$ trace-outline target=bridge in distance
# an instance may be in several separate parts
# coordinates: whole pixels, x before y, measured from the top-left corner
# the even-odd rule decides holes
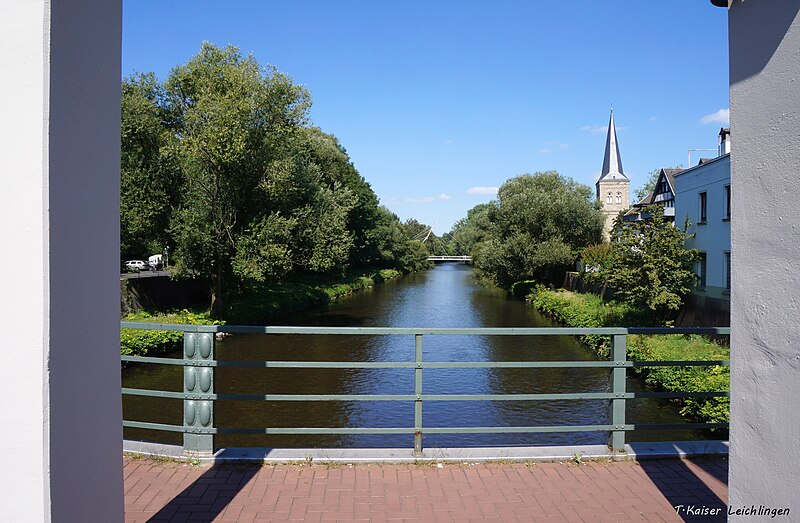
[[[426,259],[435,263],[444,262],[453,262],[472,263],[472,256],[430,256]]]

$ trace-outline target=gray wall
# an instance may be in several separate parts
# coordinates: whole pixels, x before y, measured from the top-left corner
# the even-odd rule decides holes
[[[0,485],[2,521],[114,522],[123,520],[122,449],[119,344],[119,160],[121,0],[5,0],[0,3],[0,60],[4,72],[0,90],[0,171],[2,186],[0,205],[0,290],[0,315],[3,319],[3,378],[0,382],[0,412],[4,413],[0,442],[4,457]]]
[[[800,36],[799,1],[735,0],[729,11],[731,98],[731,127],[737,143],[731,155],[734,218],[732,222],[731,377],[732,405],[730,473],[730,507],[749,506],[791,507],[791,521],[800,517],[798,494],[798,464],[800,460],[800,261],[800,215],[797,203],[798,178],[800,171]],[[758,517],[740,517],[744,521],[760,521]]]

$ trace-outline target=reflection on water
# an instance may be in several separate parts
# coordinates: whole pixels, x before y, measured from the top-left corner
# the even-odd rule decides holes
[[[503,291],[475,285],[468,265],[443,264],[429,271],[382,284],[341,301],[283,319],[275,324],[292,325],[405,327],[542,327],[554,324],[518,300],[509,299]],[[364,401],[360,402],[290,402],[218,401],[215,408],[216,425],[224,427],[413,427],[413,402]],[[300,394],[413,394],[414,369],[278,369],[221,367],[216,370],[217,393]],[[414,336],[235,335],[217,343],[218,360],[389,361],[414,361]],[[608,424],[608,401],[448,401],[423,403],[423,419],[426,427],[487,426],[582,425]],[[425,394],[607,392],[610,386],[609,369],[424,369]],[[597,357],[570,336],[424,336],[423,354],[426,361],[506,361],[591,360]],[[324,435],[302,436],[221,435],[216,438],[216,446],[313,447],[411,447],[412,435]],[[599,444],[607,442],[607,432],[580,433],[425,435],[425,448],[461,446],[571,444]],[[123,396],[125,419],[181,424],[182,401]],[[181,367],[140,364],[123,372],[124,387],[181,390]],[[628,423],[680,423],[677,407],[666,401],[636,400],[628,401]],[[703,437],[694,430],[628,433],[628,440],[682,440]],[[182,435],[126,428],[125,437],[180,444]],[[628,378],[628,390],[643,390],[637,378]]]

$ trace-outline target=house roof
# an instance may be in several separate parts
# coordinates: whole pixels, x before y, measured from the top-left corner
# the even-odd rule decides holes
[[[598,179],[598,183],[605,181],[630,181],[624,174],[621,162],[618,145],[614,120],[613,109],[611,109],[610,118],[608,126],[607,137],[605,148],[604,160],[600,178]]]

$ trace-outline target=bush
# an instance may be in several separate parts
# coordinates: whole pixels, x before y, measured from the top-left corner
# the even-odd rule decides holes
[[[121,355],[140,356],[155,356],[179,350],[183,339],[183,332],[179,331],[146,330],[124,328],[120,329]],[[145,311],[129,314],[124,317],[122,321],[148,322],[172,324],[211,325],[223,324],[224,322],[211,320],[208,311],[191,311],[184,309],[179,311],[161,312],[154,313]]]
[[[654,326],[652,315],[623,302],[603,302],[597,295],[548,290],[539,286],[528,297],[529,302],[537,309],[566,325],[574,327]],[[729,360],[729,349],[698,335],[629,335],[627,347],[628,358],[633,361],[684,360]],[[706,367],[638,367],[633,370],[644,378],[648,385],[665,391],[696,392],[729,391],[729,368],[720,366]],[[689,398],[682,400],[681,414],[707,423],[723,423],[729,421],[729,398]],[[610,336],[588,335],[580,338],[603,359],[609,356]]]

